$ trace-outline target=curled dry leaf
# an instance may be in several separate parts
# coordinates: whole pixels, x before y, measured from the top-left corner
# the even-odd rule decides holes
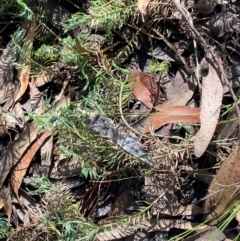
[[[166,99],[160,90],[156,82],[148,75],[142,72],[137,70],[133,70],[129,82],[133,82],[137,81],[136,85],[134,86],[133,93],[138,100],[139,100],[150,109],[155,105],[158,105],[163,103]]]
[[[189,123],[196,123],[200,122],[200,109],[198,108],[192,108],[188,106],[171,106],[173,107],[168,107],[154,113],[149,116],[148,122],[146,125],[143,133],[147,133],[148,132],[152,129],[153,130],[155,130],[169,123],[176,123],[180,122]]]
[[[27,151],[20,161],[15,167],[13,170],[13,171],[11,179],[11,183],[13,190],[16,195],[16,196],[19,201],[18,192],[19,188],[20,188],[22,181],[32,160],[38,150],[42,145],[46,139],[47,138],[52,134],[48,132],[45,132],[41,134],[41,135],[32,145]]]
[[[148,5],[151,0],[138,0],[138,7],[141,13],[142,17],[142,21],[144,22],[144,17],[145,11]]]
[[[200,118],[201,126],[199,131],[197,132],[194,145],[194,152],[197,157],[199,157],[204,153],[208,146],[212,138],[216,128],[218,121],[221,108],[222,101],[223,95],[223,88],[221,80],[221,74],[216,71],[217,69],[216,65],[209,59],[207,59],[209,65],[208,74],[206,77],[203,77],[202,84],[202,90],[201,109]]]

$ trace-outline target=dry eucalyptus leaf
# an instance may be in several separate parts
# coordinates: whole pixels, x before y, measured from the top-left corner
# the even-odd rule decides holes
[[[51,82],[51,81],[53,77],[54,76],[48,75],[44,76],[32,77],[31,79],[31,83],[37,87],[43,86],[45,84]]]
[[[148,219],[135,218],[130,221],[118,226],[114,229],[110,231],[107,231],[100,233],[97,234],[94,240],[97,241],[108,241],[123,238],[132,235],[139,228],[148,232],[163,231],[168,231],[173,228],[188,230],[193,228],[199,226],[196,230],[201,230],[206,229],[207,225],[200,226],[199,224],[175,219],[158,219],[154,218]]]
[[[38,150],[44,142],[51,134],[52,133],[47,132],[43,132],[40,137],[36,139],[36,140],[30,147],[22,157],[19,163],[14,167],[13,172],[11,178],[11,185],[16,196],[19,201],[18,191],[21,185],[22,181],[33,158]]]
[[[209,229],[202,231],[204,232],[199,232],[187,238],[183,239],[183,241],[227,241],[225,236],[224,233],[215,226]]]
[[[154,204],[151,209],[151,215],[160,215],[179,216],[189,216],[201,213],[203,213],[203,209],[199,207],[192,205],[182,206],[178,201],[176,196],[174,192],[175,182],[174,183],[175,178],[173,174],[160,174],[158,175],[146,176],[145,179],[144,191],[146,196],[146,202],[151,203],[159,199]]]
[[[228,210],[229,207],[236,202],[238,202],[240,198],[239,186],[240,180],[240,149],[239,144],[227,159],[223,163],[218,171],[216,175],[213,179],[210,186],[209,186],[207,198],[204,203],[203,207],[206,213],[208,213],[205,218],[216,218],[210,222],[211,224],[215,224],[223,219],[227,214],[218,219],[219,215],[221,215],[223,211],[230,212],[233,210]]]
[[[143,132],[144,134],[148,132],[152,129],[153,130],[155,130],[169,123],[176,123],[180,122],[187,123],[196,123],[200,122],[200,118],[199,117],[200,113],[200,109],[198,108],[192,108],[188,106],[174,106],[170,107],[167,107],[159,111],[153,113],[149,115],[149,119],[147,123]]]
[[[10,193],[10,189],[9,186],[7,187],[3,185],[1,189],[0,190],[0,198],[2,201],[3,207],[4,205],[4,210],[6,214],[7,215],[9,220],[10,220],[12,212],[12,202]]]
[[[14,54],[13,44],[11,40],[7,45],[2,54],[0,58],[0,104],[7,102],[14,98],[15,90],[19,88],[19,82],[17,81],[14,82],[13,75],[14,77],[14,72],[13,61],[11,58]],[[7,108],[4,110],[8,110]]]
[[[53,142],[53,135],[51,135],[45,142],[42,146],[40,150],[41,160],[41,171],[44,176],[48,176],[51,166],[52,162],[52,158]]]
[[[151,0],[138,0],[138,7],[141,13],[142,17],[142,21],[144,22],[144,16],[146,9],[148,5]]]
[[[132,192],[133,190],[134,189],[130,188],[126,190],[117,198],[117,199],[112,207],[111,211],[108,213],[108,217],[112,217],[114,216],[119,217],[125,214],[129,206],[130,208],[131,203],[133,203],[133,196]]]
[[[216,128],[219,118],[222,103],[223,93],[223,86],[221,80],[221,74],[216,71],[218,68],[213,62],[213,61],[207,58],[207,60],[209,67],[208,73],[206,77],[203,77],[202,84],[201,108],[200,117],[200,121],[201,125],[199,130],[196,135],[194,145],[194,154],[198,157],[202,156],[209,144],[212,138]]]
[[[18,163],[22,156],[29,146],[36,138],[39,131],[36,126],[34,122],[31,123],[31,124],[27,126],[25,130],[21,133],[17,140],[13,141],[8,147],[3,154],[0,159],[1,164],[0,167],[0,187],[2,186],[4,181],[8,174],[14,166]]]
[[[20,119],[9,113],[5,113],[4,112],[0,113],[0,137],[2,137],[9,134],[8,131],[8,129],[17,129],[17,127],[21,128],[21,130],[24,126],[24,124]]]
[[[26,121],[26,119],[24,111],[22,105],[18,102],[16,103],[15,103],[14,107],[13,107],[11,112],[17,119],[22,121],[22,123],[25,123]]]
[[[86,193],[82,201],[81,208],[80,207],[80,212],[84,214],[85,217],[88,216],[94,206],[97,202],[100,195],[101,195],[99,191],[100,189],[100,185],[99,183],[95,183],[93,187]]]
[[[49,174],[49,177],[55,179],[61,179],[68,178],[76,176],[80,176],[78,175],[80,174],[82,169],[82,165],[81,160],[75,159],[73,157],[69,158],[65,157],[64,159],[60,159],[60,160],[54,163],[54,165]]]
[[[158,107],[161,108],[172,106],[182,106],[187,104],[192,97],[196,89],[197,85],[197,84],[194,78],[192,78],[189,76],[185,67],[180,67],[176,74],[176,76],[169,81],[165,84],[164,83],[164,88],[166,88],[166,91],[167,101],[163,103]]]
[[[133,70],[131,76],[129,80],[130,84],[132,82],[135,84],[133,90],[133,93],[137,99],[141,101],[144,105],[151,109],[154,105],[159,105],[163,103],[166,99],[159,88],[156,82],[148,75],[142,72],[137,70]],[[135,85],[136,80],[137,82]]]
[[[13,208],[13,213],[15,220],[16,224],[18,222],[18,218],[22,221],[25,226],[38,223],[42,214],[41,208],[40,207],[35,199],[22,189],[19,189],[19,197],[21,205],[18,204],[18,200],[14,197],[12,198]]]
[[[40,115],[46,111],[47,109],[47,108],[41,93],[36,86],[30,83],[29,82],[30,92],[30,97],[31,107],[34,112],[36,115]]]
[[[170,80],[168,84],[163,86],[167,89],[166,90],[167,101],[163,102],[162,104],[157,106],[157,108],[162,109],[167,108],[165,107],[180,106],[185,106],[189,101],[192,97],[194,92],[195,92],[197,86],[196,82],[193,78],[189,79],[189,77],[185,68],[181,67],[178,71],[174,79]],[[148,116],[143,118],[137,123],[132,127],[140,133],[144,133],[143,132],[149,122],[150,116]]]

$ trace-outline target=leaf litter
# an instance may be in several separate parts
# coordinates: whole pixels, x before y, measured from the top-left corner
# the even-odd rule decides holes
[[[48,24],[42,24],[39,15],[40,6],[31,4],[24,10],[33,11],[37,18],[30,21],[19,15],[24,20],[19,28],[25,36],[20,38],[15,34],[2,31],[9,37],[0,39],[2,49],[0,79],[1,84],[0,143],[1,158],[0,175],[0,210],[18,230],[10,235],[9,240],[13,240],[26,229],[40,225],[43,219],[54,223],[57,216],[58,224],[54,231],[38,226],[43,240],[65,239],[69,231],[76,239],[91,240],[123,240],[127,237],[134,241],[139,234],[149,240],[155,235],[163,240],[198,240],[215,238],[219,240],[231,238],[219,224],[228,220],[230,213],[239,221],[239,215],[234,213],[239,206],[239,169],[238,165],[239,153],[236,118],[240,116],[237,99],[239,55],[240,50],[238,44],[239,22],[236,17],[240,9],[236,1],[160,1],[138,0],[134,6],[127,1],[109,3],[103,0],[105,8],[97,10],[93,0],[88,3],[41,1],[42,7],[41,12]],[[83,236],[68,227],[66,223],[72,227],[82,230]],[[63,219],[57,210],[67,210]],[[167,70],[161,65],[165,60],[168,64]],[[204,59],[207,64],[198,72]],[[102,20],[93,19],[97,12]],[[87,225],[78,226],[82,219]],[[181,237],[173,229],[181,230]],[[106,11],[109,17],[114,17],[106,20]],[[219,48],[224,43],[225,48]],[[73,215],[71,210],[77,210]]]
[[[222,79],[217,70],[216,66],[212,60],[209,60],[207,64],[209,65],[208,73],[206,77],[203,77],[202,86],[202,95],[201,106],[200,119],[201,125],[199,130],[196,135],[194,146],[194,154],[198,157],[202,156],[206,150],[212,138],[216,128],[219,118],[222,103],[223,93]]]

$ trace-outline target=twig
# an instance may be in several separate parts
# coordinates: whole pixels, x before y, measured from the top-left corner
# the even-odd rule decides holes
[[[24,21],[20,20],[22,21],[0,21],[0,25],[2,25],[9,24],[7,25],[11,24],[14,24],[21,23]]]

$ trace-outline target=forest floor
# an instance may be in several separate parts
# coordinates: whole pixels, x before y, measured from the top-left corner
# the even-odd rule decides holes
[[[100,0],[72,1],[68,0],[6,1],[0,0],[0,43],[1,47],[0,70],[0,234],[1,240],[61,241],[103,241],[107,240],[136,241],[150,240],[219,241],[240,240],[240,160],[240,108],[240,44],[239,40],[240,28],[240,1],[208,0]]]

